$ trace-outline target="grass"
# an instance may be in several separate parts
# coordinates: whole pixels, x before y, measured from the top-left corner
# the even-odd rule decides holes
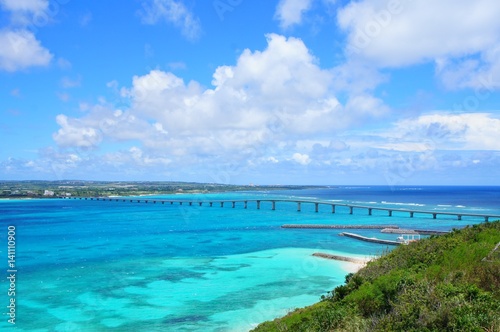
[[[357,273],[347,275],[345,284],[334,289],[318,303],[309,307],[297,310],[284,317],[259,325],[253,332],[316,331],[467,331],[500,332],[500,254],[492,251],[500,241],[500,221],[496,221],[456,230],[446,235],[436,236],[405,246],[401,246],[371,262]]]

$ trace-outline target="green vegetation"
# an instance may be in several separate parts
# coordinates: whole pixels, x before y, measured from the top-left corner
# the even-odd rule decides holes
[[[497,245],[500,241],[500,221],[496,221],[456,230],[447,235],[435,236],[406,246],[402,246],[369,263],[357,273],[347,275],[345,284],[336,288],[315,305],[297,310],[282,318],[259,325],[253,332],[274,331],[280,332],[289,331],[297,332],[304,331],[484,331],[490,332],[500,331],[500,249]]]
[[[47,197],[45,198],[64,196],[91,197],[122,196],[153,195],[180,193],[202,193],[236,191],[265,190],[302,189],[311,188],[322,188],[319,186],[284,186],[280,185],[268,186],[244,185],[236,185],[209,183],[176,182],[166,181],[149,181],[141,182],[135,181],[131,182],[119,181],[89,181],[66,180],[62,181],[0,181],[0,198],[26,198]]]

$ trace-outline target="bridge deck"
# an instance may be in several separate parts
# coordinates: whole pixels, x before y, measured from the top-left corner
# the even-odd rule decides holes
[[[297,211],[301,211],[301,204],[314,204],[315,208],[315,212],[319,212],[319,205],[325,205],[331,208],[332,213],[335,213],[335,207],[344,207],[349,208],[349,213],[353,214],[354,209],[360,209],[367,210],[369,215],[372,215],[372,211],[387,211],[390,217],[394,212],[405,213],[409,213],[411,218],[416,214],[431,214],[435,220],[438,215],[444,215],[455,216],[460,220],[465,216],[483,218],[487,221],[492,218],[496,218],[500,219],[500,215],[488,214],[463,213],[457,212],[439,211],[435,211],[412,209],[406,209],[386,207],[374,207],[374,206],[340,203],[331,201],[308,199],[283,199],[277,198],[253,199],[238,199],[222,200],[200,199],[165,199],[143,198],[118,197],[114,198],[106,197],[59,197],[65,199],[69,199],[115,201],[146,203],[150,202],[154,204],[159,203],[163,204],[167,203],[171,204],[175,203],[181,205],[185,204],[190,206],[208,204],[210,207],[217,203],[221,208],[227,203],[232,204],[233,209],[237,203],[243,203],[245,209],[251,201],[256,204],[258,210],[262,202],[268,202],[272,204],[272,210],[275,210],[276,204],[280,202],[293,203],[297,204]]]

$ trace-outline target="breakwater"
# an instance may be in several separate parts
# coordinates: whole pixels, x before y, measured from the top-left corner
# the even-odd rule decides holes
[[[285,224],[281,226],[282,228],[301,229],[397,229],[400,228],[396,225],[339,225],[319,224]]]
[[[395,245],[399,245],[402,243],[401,242],[389,240],[385,240],[376,238],[370,238],[356,234],[352,233],[344,232],[339,234],[340,236],[344,236],[364,241],[382,244]]]
[[[338,255],[334,255],[330,254],[317,252],[318,253],[313,253],[312,256],[318,257],[335,260],[343,261],[360,264],[364,264],[370,260],[364,260],[350,257]]]

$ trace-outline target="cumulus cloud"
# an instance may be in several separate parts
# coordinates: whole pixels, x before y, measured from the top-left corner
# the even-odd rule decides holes
[[[195,81],[186,81],[172,73],[155,69],[142,76],[133,76],[131,87],[121,87],[120,93],[130,107],[118,110],[112,105],[96,105],[85,108],[85,115],[79,118],[71,118],[61,114],[56,120],[61,127],[53,138],[60,147],[96,148],[107,141],[127,142],[134,141],[140,143],[139,148],[152,158],[162,158],[169,161],[169,165],[192,165],[210,162],[221,164],[229,162],[249,168],[262,163],[275,163],[279,160],[293,160],[304,165],[312,161],[304,155],[289,158],[298,150],[297,145],[305,138],[324,141],[339,131],[382,114],[385,108],[381,101],[365,93],[348,98],[345,105],[341,104],[335,94],[334,82],[336,78],[333,71],[320,68],[315,58],[301,40],[272,34],[267,36],[268,47],[262,51],[244,50],[234,66],[219,66],[213,73],[212,87],[207,88]],[[124,150],[121,154],[130,154],[131,150]]]
[[[302,21],[303,14],[309,10],[311,6],[313,0],[281,0],[277,6],[275,14],[275,18],[280,21],[280,26],[283,28],[287,28],[291,26],[296,24],[300,24]]]
[[[142,22],[145,24],[156,24],[161,21],[165,21],[180,29],[183,35],[190,40],[195,40],[201,35],[201,27],[200,20],[186,7],[182,1],[170,0],[149,0],[147,1],[143,1],[143,9],[141,12]]]
[[[460,87],[477,87],[479,78],[499,74],[500,62],[498,55],[498,45],[500,41],[500,22],[497,18],[497,14],[500,10],[500,2],[493,0],[480,0],[476,1],[454,0],[433,1],[429,0],[416,1],[406,0],[364,0],[349,3],[338,12],[338,24],[347,34],[347,43],[346,50],[351,57],[365,59],[381,67],[399,67],[428,62],[440,62],[438,74],[442,73],[447,86]],[[455,86],[449,78],[454,75],[459,78]],[[500,87],[497,82],[496,88]]]
[[[31,32],[24,30],[13,31],[7,30],[0,30],[0,45],[3,45],[0,49],[0,69],[11,72],[34,66],[45,66],[49,64],[53,56],[46,48],[44,48]]]

